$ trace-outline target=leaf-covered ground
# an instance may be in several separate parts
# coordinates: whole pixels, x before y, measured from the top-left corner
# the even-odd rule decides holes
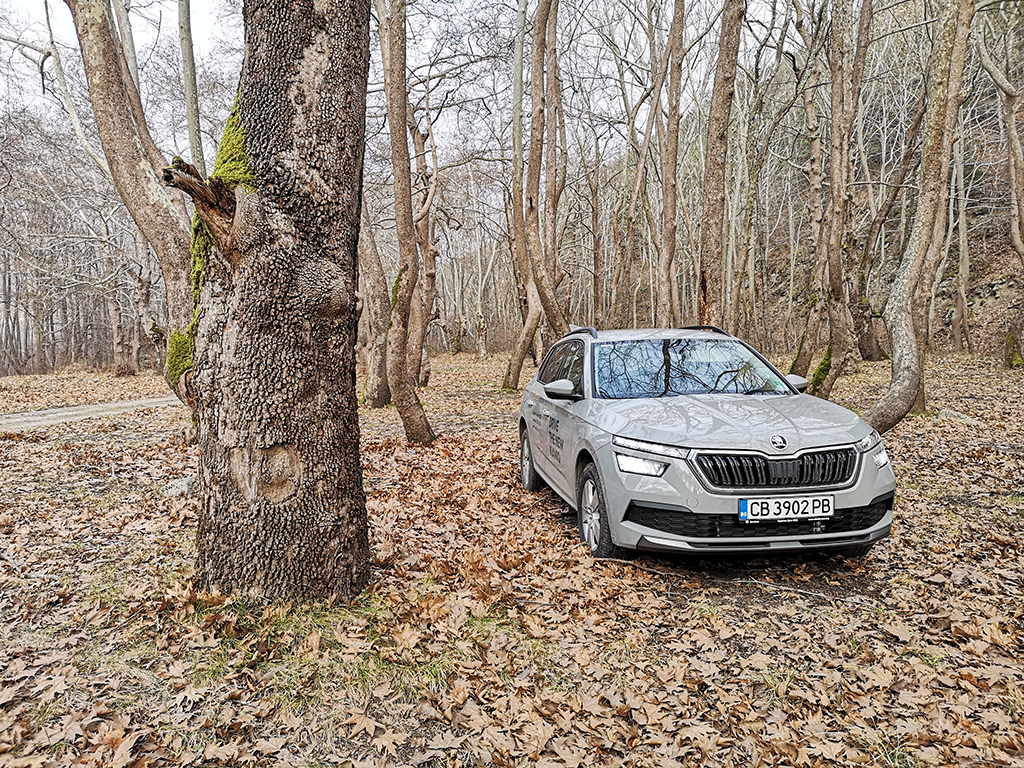
[[[196,502],[159,493],[166,481],[194,473],[196,457],[178,438],[185,412],[163,408],[0,437],[0,765],[418,765],[839,766],[1024,765],[1024,689],[1021,515],[1024,499],[1024,378],[985,359],[949,358],[933,361],[929,379],[930,413],[906,419],[886,440],[900,482],[894,534],[862,561],[822,557],[703,561],[643,556],[632,562],[594,562],[576,541],[573,518],[550,492],[529,495],[517,485],[515,417],[519,397],[495,392],[502,362],[447,358],[434,362],[434,379],[422,397],[443,437],[430,449],[407,447],[394,410],[363,412],[363,447],[375,561],[373,586],[353,604],[300,606],[197,594],[190,588]],[[836,399],[860,408],[879,395],[888,380],[885,366],[862,366],[862,373],[843,379]]]
[[[0,413],[4,414],[97,403],[124,401],[165,396],[169,394],[168,386],[162,376],[152,372],[146,372],[131,376],[116,376],[107,371],[99,372],[77,367],[72,367],[51,375],[36,375],[14,376],[0,378]]]

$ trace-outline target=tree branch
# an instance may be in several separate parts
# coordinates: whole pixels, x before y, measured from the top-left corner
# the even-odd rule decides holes
[[[162,169],[162,177],[165,185],[182,191],[191,198],[195,206],[197,215],[209,231],[219,250],[233,267],[237,267],[240,262],[240,255],[234,245],[233,227],[236,203],[234,194],[219,178],[211,178],[209,182],[205,182],[196,167],[176,156],[170,167]]]

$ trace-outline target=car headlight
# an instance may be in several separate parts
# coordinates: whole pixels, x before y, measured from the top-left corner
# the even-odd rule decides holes
[[[617,465],[620,471],[624,473],[638,474],[656,477],[662,476],[668,467],[668,464],[640,457],[616,453],[615,455]]]
[[[854,446],[857,451],[861,453],[865,453],[871,450],[881,442],[881,438],[877,430],[872,430],[871,433],[857,441]]]
[[[681,448],[636,440],[618,436],[613,436],[612,443],[617,446],[634,450],[662,455],[677,458],[686,459],[689,453],[688,449]]]

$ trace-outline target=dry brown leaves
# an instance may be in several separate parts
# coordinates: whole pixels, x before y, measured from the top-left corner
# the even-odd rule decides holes
[[[912,417],[886,438],[901,484],[894,535],[861,563],[823,557],[702,562],[643,556],[632,562],[595,562],[577,545],[573,520],[552,493],[527,494],[517,486],[515,424],[518,397],[494,392],[502,361],[440,360],[424,399],[443,435],[432,449],[407,447],[393,410],[363,413],[364,460],[375,561],[374,585],[352,605],[298,606],[197,594],[188,587],[193,550],[194,502],[167,501],[156,490],[168,480],[194,471],[195,456],[173,439],[177,423],[163,410],[57,427],[0,440],[0,763],[15,765],[566,765],[838,766],[1012,765],[1024,760],[1021,549],[1023,379],[982,360],[936,360],[929,384],[935,414]],[[861,408],[885,385],[885,368],[868,367],[843,382],[837,398]]]

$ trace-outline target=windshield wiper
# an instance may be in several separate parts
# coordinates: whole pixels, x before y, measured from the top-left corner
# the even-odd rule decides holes
[[[760,386],[743,391],[743,395],[762,394],[778,394],[778,390],[776,388],[769,386],[767,383]]]

